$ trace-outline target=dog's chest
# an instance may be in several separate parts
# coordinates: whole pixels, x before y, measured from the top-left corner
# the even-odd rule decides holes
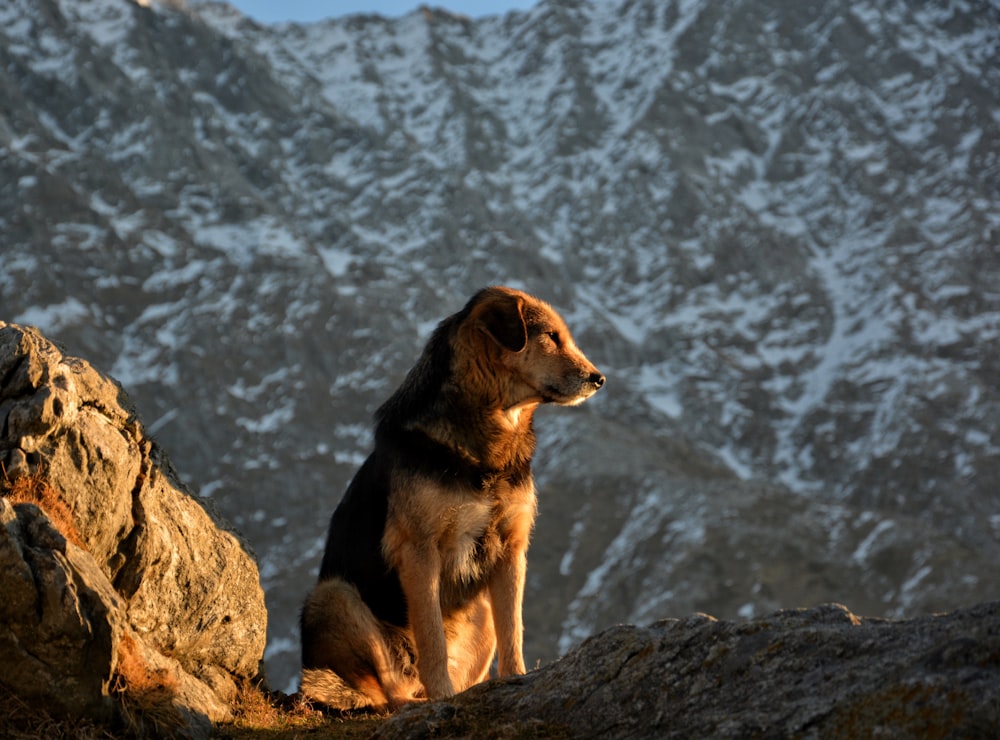
[[[457,585],[474,585],[489,577],[498,560],[527,546],[527,537],[534,519],[534,492],[532,488],[501,488],[487,495],[456,500],[448,510],[440,532],[438,547],[441,558],[443,581]]]
[[[493,510],[489,502],[476,501],[459,504],[450,509],[438,546],[445,580],[459,582],[477,581],[482,574],[483,569],[495,561],[501,549]]]

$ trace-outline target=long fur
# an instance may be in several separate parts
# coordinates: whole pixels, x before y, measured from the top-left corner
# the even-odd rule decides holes
[[[594,393],[605,379],[577,348],[561,318],[549,305],[527,294],[507,288],[488,288],[474,295],[462,310],[441,322],[401,386],[376,412],[375,447],[355,476],[332,517],[317,586],[307,597],[301,616],[303,673],[300,691],[306,696],[335,708],[391,710],[407,702],[447,696],[487,678],[495,655],[500,676],[524,672],[521,613],[528,543],[537,508],[530,465],[535,445],[532,414],[540,403],[577,404]]]

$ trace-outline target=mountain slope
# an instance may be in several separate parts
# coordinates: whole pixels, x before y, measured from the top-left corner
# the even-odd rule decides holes
[[[433,325],[484,284],[509,283],[539,294],[562,310],[580,345],[610,378],[606,389],[583,408],[540,413],[537,469],[542,511],[531,552],[527,601],[527,660],[549,659],[598,626],[701,610],[725,616],[838,599],[869,614],[907,614],[997,597],[1000,527],[1000,89],[1000,9],[990,1],[942,7],[902,2],[775,3],[546,0],[529,12],[472,20],[428,9],[397,20],[360,16],[307,25],[260,26],[224,4],[135,5],[124,0],[13,0],[0,10],[0,294],[3,319],[36,324],[121,380],[193,489],[212,496],[258,549],[272,619],[268,669],[279,688],[294,680],[297,608],[315,573],[329,514],[370,444],[370,415],[407,371]]]

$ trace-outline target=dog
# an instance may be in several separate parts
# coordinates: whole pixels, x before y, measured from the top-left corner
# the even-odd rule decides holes
[[[475,294],[461,311],[440,322],[402,386],[377,410],[374,448],[353,479],[332,516],[318,582],[301,608],[302,696],[334,708],[391,711],[407,703],[446,697],[487,679],[495,657],[498,675],[524,674],[522,608],[528,545],[538,506],[530,467],[534,450],[533,413],[540,404],[577,405],[603,386],[605,378],[577,347],[562,318],[550,305],[526,293],[505,287],[489,287]]]

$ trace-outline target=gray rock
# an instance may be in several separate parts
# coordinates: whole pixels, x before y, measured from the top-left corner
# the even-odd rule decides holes
[[[991,602],[945,614],[900,621],[860,618],[841,605],[829,604],[806,610],[785,610],[749,622],[719,621],[704,615],[659,622],[649,627],[617,626],[591,638],[560,661],[524,676],[482,684],[449,700],[409,707],[380,727],[377,738],[398,738],[479,736],[610,737],[984,737],[996,732],[1000,719],[1000,602]]]
[[[0,498],[0,579],[5,597],[0,605],[0,662],[4,667],[1,682],[24,699],[42,699],[58,713],[107,719],[113,714],[110,695],[119,632],[125,624],[123,603],[89,555],[67,542],[38,507],[29,504],[11,505],[6,498]]]
[[[263,655],[267,617],[256,561],[245,542],[227,529],[219,517],[186,492],[157,444],[147,436],[122,388],[84,361],[67,356],[35,330],[0,322],[0,458],[9,477],[36,476],[53,488],[69,509],[71,521],[62,523],[33,504],[0,500],[0,581],[5,598],[0,606],[0,653],[4,667],[0,683],[26,699],[42,700],[63,715],[107,718],[151,687],[165,691],[175,716],[166,718],[167,725],[207,731],[207,722],[227,719],[238,679],[257,676]]]

